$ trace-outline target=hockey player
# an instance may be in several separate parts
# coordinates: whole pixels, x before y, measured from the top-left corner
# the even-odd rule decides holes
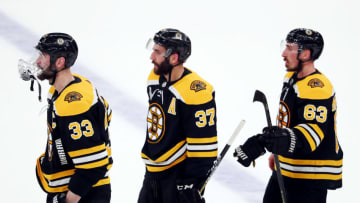
[[[280,105],[277,120],[277,126],[268,127],[264,128],[263,133],[249,138],[247,142],[237,148],[234,154],[240,163],[247,166],[264,152],[264,146],[268,151],[279,155],[280,170],[283,177],[288,203],[326,203],[327,189],[336,189],[342,187],[342,165],[343,153],[338,141],[336,129],[336,114],[337,108],[334,89],[330,81],[314,66],[314,62],[321,54],[324,44],[323,39],[320,33],[310,29],[299,28],[291,31],[284,42],[285,47],[282,53],[287,71],[284,81],[280,99]],[[276,173],[273,172],[266,189],[263,202],[268,203],[282,202]],[[274,170],[274,156],[271,155],[269,161],[270,168]],[[247,158],[239,155],[247,154]]]
[[[39,52],[39,56],[36,61],[36,66],[40,70],[37,76],[40,80],[48,80],[51,86],[48,95],[47,124],[48,139],[45,153],[38,158],[36,168],[36,173],[38,181],[43,190],[47,193],[47,202],[80,203],[106,203],[110,202],[111,193],[110,182],[108,172],[112,165],[112,161],[108,128],[112,114],[108,104],[104,98],[100,96],[95,88],[90,81],[79,75],[71,73],[70,68],[75,62],[78,54],[78,48],[76,42],[70,35],[63,33],[50,33],[41,37],[36,47]]]
[[[146,170],[142,188],[138,199],[138,203],[193,203],[206,202],[198,192],[206,177],[208,172],[217,156],[217,141],[215,96],[213,86],[191,70],[182,66],[191,53],[191,43],[189,38],[181,31],[169,28],[158,31],[147,46],[153,50],[150,58],[154,66],[148,78],[147,89],[149,100],[147,119],[146,139],[142,151],[141,156],[146,166]]]

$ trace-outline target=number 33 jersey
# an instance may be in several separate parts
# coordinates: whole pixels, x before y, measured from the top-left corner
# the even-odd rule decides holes
[[[302,185],[306,187],[333,189],[341,187],[342,183],[342,163],[343,153],[337,138],[336,123],[336,114],[337,108],[336,103],[335,92],[331,83],[321,72],[317,71],[312,74],[304,78],[298,79],[295,73],[289,72],[285,77],[284,84],[280,100],[280,106],[277,121],[279,127],[283,127],[292,128],[297,136],[298,141],[302,144],[302,148],[289,155],[279,156],[281,172],[284,177],[285,183],[298,186]]]
[[[215,94],[212,86],[193,72],[185,68],[183,75],[179,80],[172,82],[168,84],[163,76],[157,75],[152,71],[148,78],[148,84],[147,88],[149,99],[149,105],[147,119],[146,140],[141,153],[142,158],[146,165],[147,175],[158,175],[165,174],[178,166],[183,166],[180,174],[189,177],[201,177],[205,176],[208,170],[212,165],[217,156],[216,107],[214,97]]]
[[[81,196],[83,195],[93,187],[104,185],[110,183],[108,172],[112,164],[111,149],[108,128],[112,114],[108,104],[104,98],[98,95],[97,91],[87,79],[79,75],[73,74],[75,80],[65,87],[61,93],[58,93],[52,85],[49,91],[47,116],[48,136],[46,152],[40,156],[37,162],[36,172],[39,183],[45,192],[50,193],[64,192],[70,190]]]

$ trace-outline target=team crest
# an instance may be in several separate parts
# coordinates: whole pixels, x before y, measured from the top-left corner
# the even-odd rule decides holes
[[[280,100],[280,105],[278,114],[277,119],[277,123],[278,127],[282,128],[285,127],[289,127],[290,123],[290,112],[288,107],[285,102],[281,101]]]
[[[70,103],[74,101],[80,101],[83,97],[79,92],[73,91],[71,92],[69,92],[65,97],[64,101],[68,101],[66,102]]]
[[[147,132],[148,138],[147,136],[147,141],[150,143],[158,143],[162,138],[165,131],[165,115],[163,110],[159,104],[155,103],[154,103],[149,106],[149,108],[147,118],[147,128],[148,128]]]
[[[63,45],[64,43],[64,39],[62,38],[58,38],[57,41],[58,46],[59,45]]]
[[[192,82],[190,88],[190,89],[195,91],[196,92],[203,90],[207,89],[206,88],[206,83],[203,82],[199,80],[196,80]]]
[[[311,79],[308,83],[308,86],[312,87],[310,88],[320,87],[320,88],[324,87],[324,83],[319,79],[317,78],[313,78],[315,79]]]

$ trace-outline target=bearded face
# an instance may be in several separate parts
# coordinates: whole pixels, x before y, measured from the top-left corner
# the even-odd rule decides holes
[[[154,64],[154,73],[158,75],[164,75],[169,73],[172,67],[172,65],[170,64],[168,59],[165,59],[164,61],[159,64],[154,61],[151,62]]]

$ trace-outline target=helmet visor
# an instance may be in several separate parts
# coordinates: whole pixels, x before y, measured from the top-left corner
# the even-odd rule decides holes
[[[173,51],[172,50],[171,48],[166,48],[165,52],[161,52],[160,50],[156,48],[156,45],[164,47],[164,46],[160,45],[162,44],[157,44],[151,37],[147,42],[145,48],[150,51],[155,52],[159,55],[166,58],[167,57],[171,55]]]
[[[280,44],[280,53],[283,53],[284,51],[297,53],[298,52],[298,48],[299,48],[297,44],[295,43],[287,42],[286,40],[282,40]]]

